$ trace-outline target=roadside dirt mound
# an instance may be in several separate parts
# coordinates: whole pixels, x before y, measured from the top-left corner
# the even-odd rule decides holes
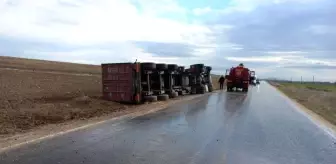
[[[49,124],[62,123],[69,120],[92,118],[90,117],[100,116],[114,112],[125,110],[129,107],[128,106],[113,102],[109,102],[102,100],[99,98],[91,98],[88,96],[83,96],[79,97],[66,99],[44,99],[37,100],[23,104],[18,108],[13,109],[9,108],[0,110],[0,121],[1,125],[0,130],[0,135],[13,133],[18,132],[23,132],[32,128],[43,125]]]
[[[38,60],[19,58],[12,57],[0,56],[0,68],[7,68],[18,69],[35,71],[50,71],[70,73],[79,73],[92,74],[96,74],[100,75],[101,70],[99,65],[78,64],[74,63],[58,62],[54,61]]]
[[[0,135],[11,134],[28,130],[41,125],[59,123],[75,119],[83,119],[125,109],[125,106],[117,103],[103,101],[99,99],[101,92],[101,81],[100,76],[78,76],[73,73],[96,73],[100,74],[99,66],[86,65],[45,61],[33,60],[5,57],[0,57],[0,67],[8,67],[16,69],[0,69]],[[60,73],[44,72],[49,71],[65,72],[64,74]]]

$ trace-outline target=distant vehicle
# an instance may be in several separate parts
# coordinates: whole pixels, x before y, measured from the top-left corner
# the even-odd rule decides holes
[[[236,92],[238,89],[242,89],[243,92],[248,92],[249,82],[250,84],[250,73],[249,69],[244,67],[240,65],[241,66],[231,68],[226,71],[227,87],[227,91],[230,92],[234,91],[235,88]]]
[[[257,78],[255,74],[255,71],[251,71],[249,72],[250,76],[250,84],[256,86],[254,85],[258,85],[257,84],[256,80]]]

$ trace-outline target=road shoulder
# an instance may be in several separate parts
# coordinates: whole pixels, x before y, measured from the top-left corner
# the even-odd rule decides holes
[[[334,125],[324,118],[316,113],[312,110],[303,105],[296,100],[292,98],[285,93],[276,86],[276,85],[269,83],[270,85],[271,86],[278,91],[279,91],[279,93],[293,103],[293,104],[298,110],[315,124],[324,130],[329,135],[335,139],[336,139],[336,126]]]

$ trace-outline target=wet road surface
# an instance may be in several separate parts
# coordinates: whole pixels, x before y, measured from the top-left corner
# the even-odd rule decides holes
[[[296,109],[291,103],[268,84],[263,83],[258,87],[253,87],[248,94],[219,92],[207,95],[187,103],[177,104],[165,110],[136,118],[116,122],[112,122],[61,136],[35,144],[28,145],[0,154],[0,164],[77,164],[81,163],[100,164],[108,163],[119,164],[194,164],[318,164],[336,164],[336,142],[334,138],[316,125]]]

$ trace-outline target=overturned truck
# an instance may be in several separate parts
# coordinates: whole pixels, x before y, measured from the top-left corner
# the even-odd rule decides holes
[[[102,85],[103,99],[113,101],[127,103],[141,103],[147,101],[153,102],[154,101],[164,101],[170,98],[174,98],[180,95],[191,94],[203,94],[206,92],[212,92],[213,88],[211,78],[211,67],[200,64],[191,65],[187,70],[185,67],[174,64],[154,63],[141,63],[137,62],[135,63],[122,63],[102,64]]]

